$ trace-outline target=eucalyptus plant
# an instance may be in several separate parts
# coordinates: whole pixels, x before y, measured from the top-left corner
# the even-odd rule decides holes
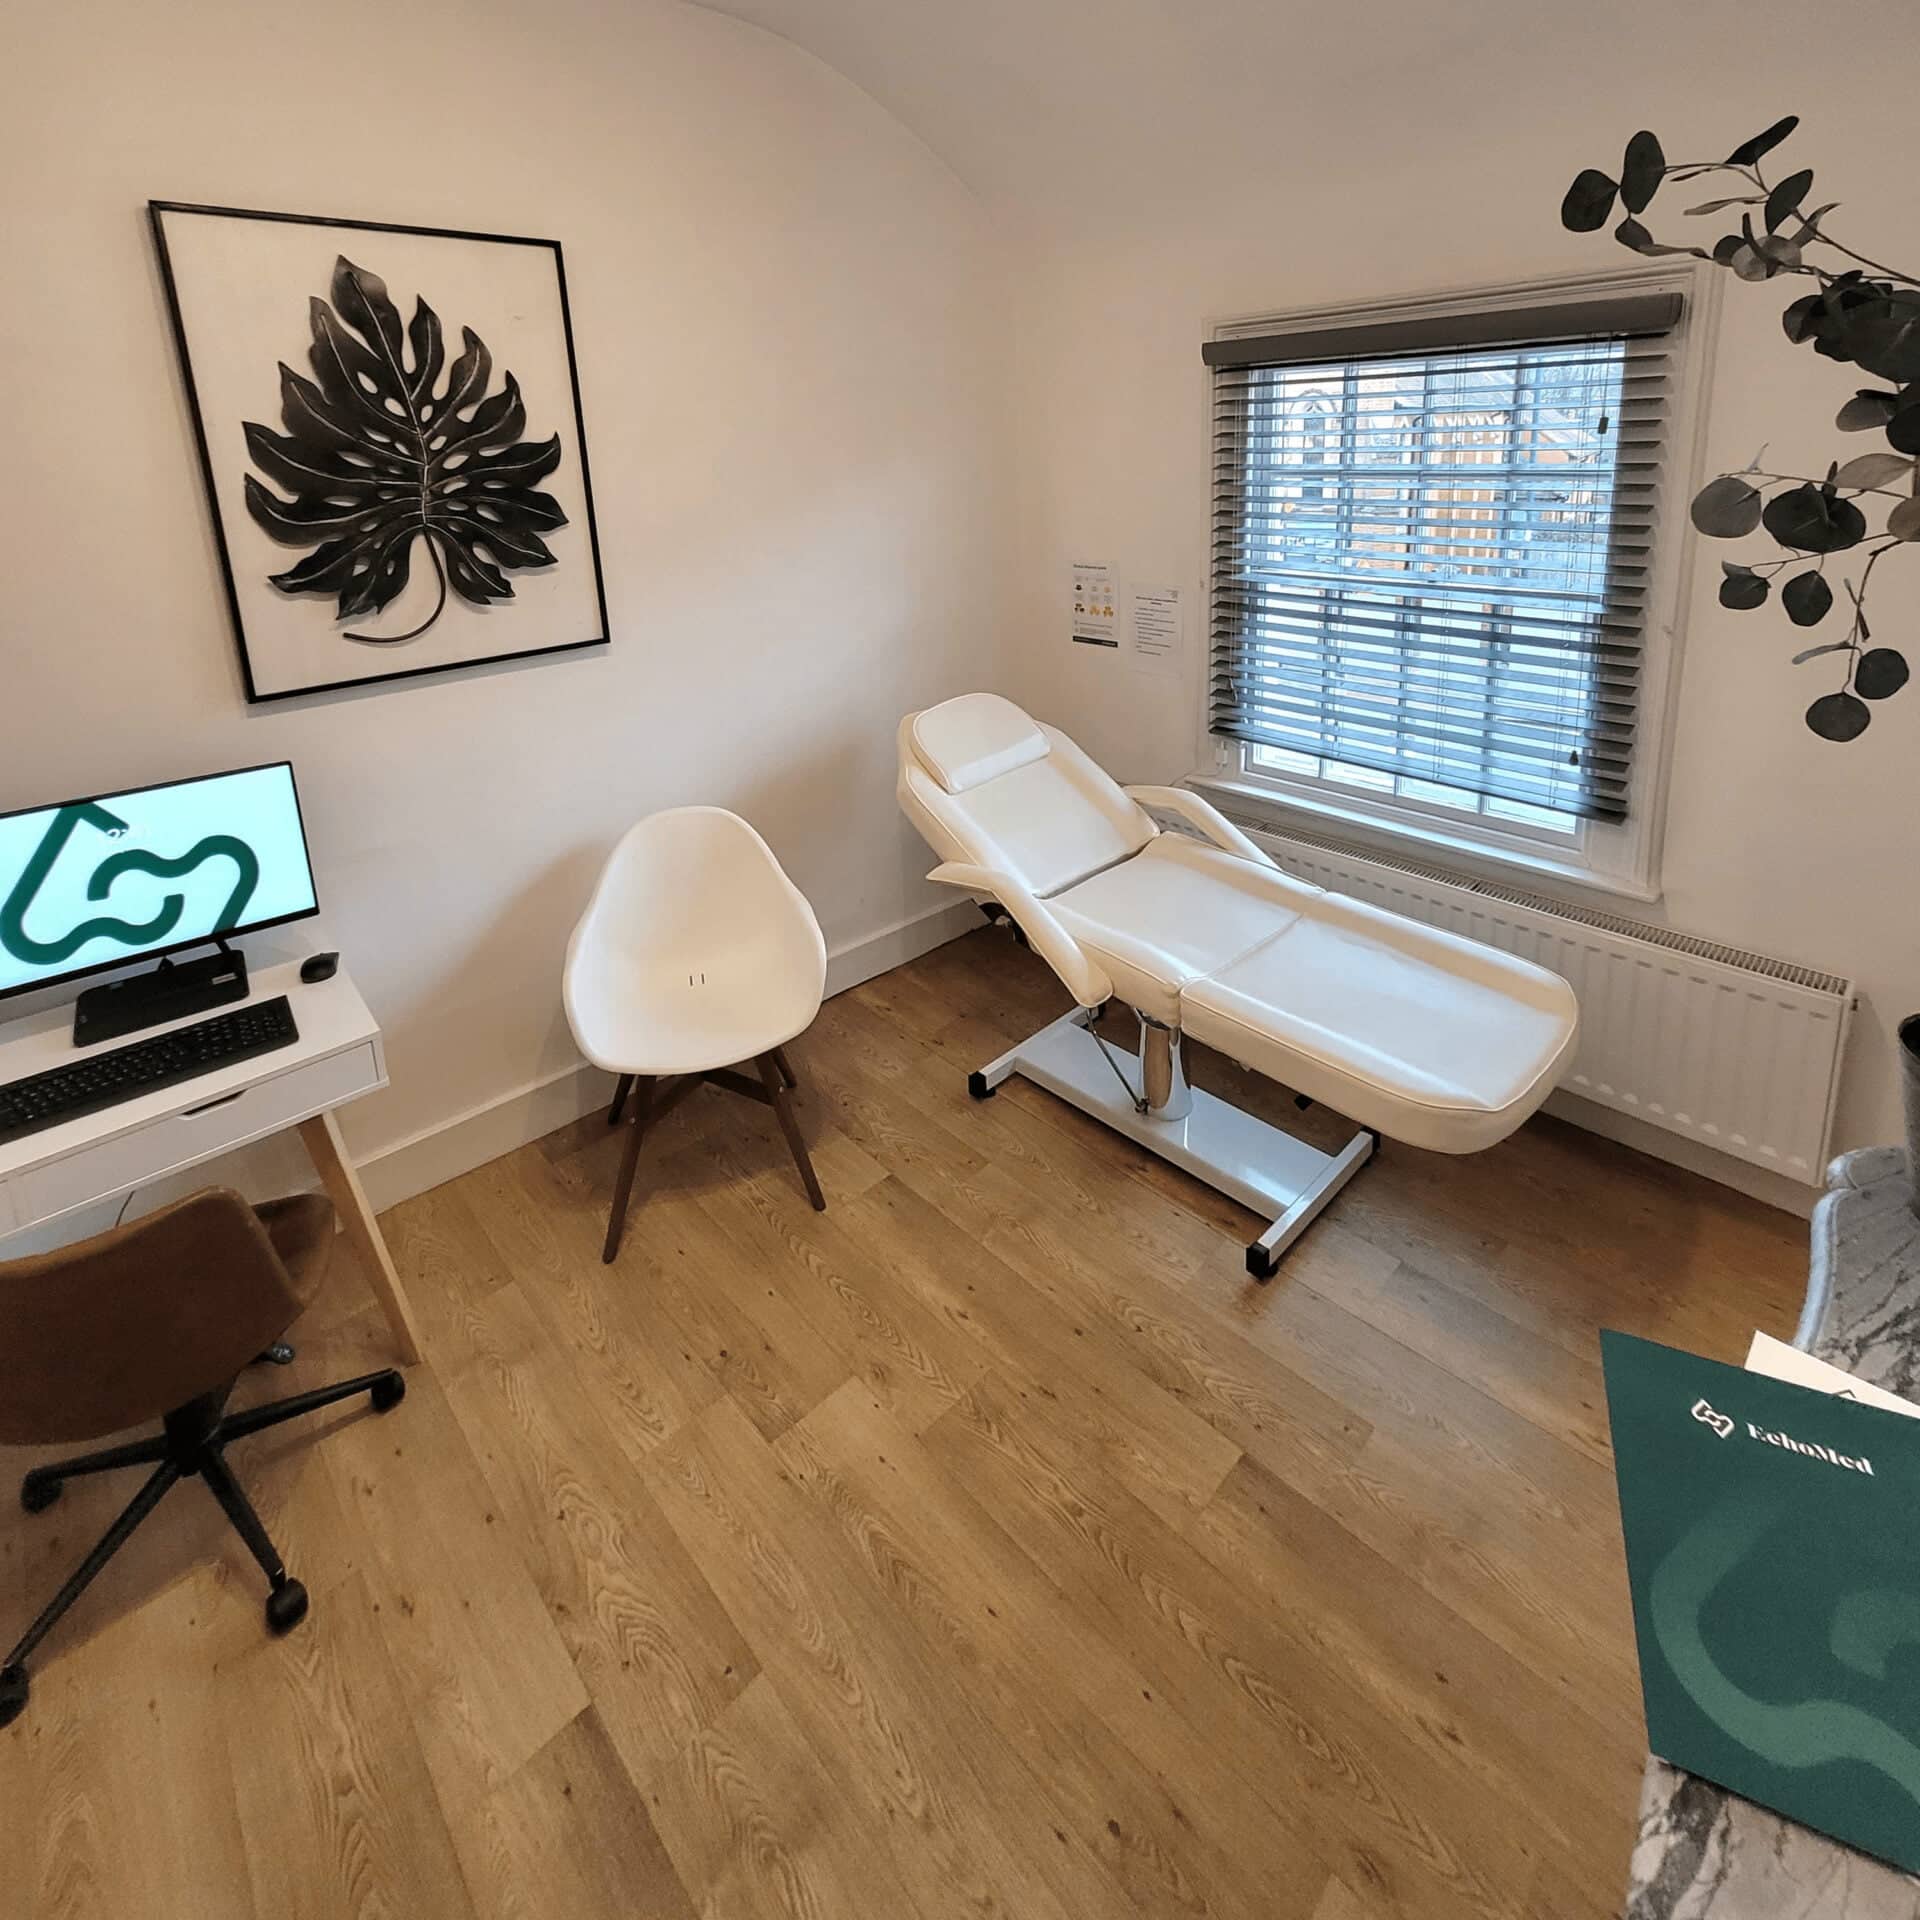
[[[1614,239],[1646,256],[1689,256],[1721,265],[1746,282],[1786,276],[1817,283],[1786,307],[1782,322],[1789,341],[1866,373],[1878,384],[1858,389],[1837,414],[1840,431],[1883,433],[1888,448],[1830,464],[1823,478],[1764,471],[1765,448],[1745,469],[1713,479],[1691,502],[1693,526],[1713,538],[1738,539],[1762,529],[1786,556],[1750,562],[1723,561],[1720,603],[1736,610],[1765,605],[1776,586],[1789,620],[1803,629],[1818,626],[1838,604],[1848,625],[1845,637],[1818,642],[1793,656],[1796,664],[1837,657],[1845,672],[1840,687],[1813,700],[1805,719],[1814,733],[1837,742],[1857,738],[1869,725],[1872,703],[1898,692],[1910,675],[1902,651],[1873,643],[1866,609],[1874,569],[1885,554],[1920,537],[1920,279],[1860,254],[1826,230],[1837,202],[1808,208],[1815,176],[1806,168],[1770,180],[1761,163],[1799,124],[1790,115],[1735,148],[1724,161],[1669,164],[1654,133],[1639,131],[1628,141],[1618,179],[1591,167],[1579,173],[1561,204],[1562,225],[1575,232],[1598,231],[1621,209]],[[1738,226],[1707,247],[1660,243],[1639,218],[1664,184],[1717,176],[1725,191],[1684,211],[1702,220],[1738,212]],[[1872,532],[1867,514],[1884,508],[1881,531]]]

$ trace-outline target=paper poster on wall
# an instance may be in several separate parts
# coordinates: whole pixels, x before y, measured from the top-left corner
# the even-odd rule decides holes
[[[1075,562],[1072,568],[1072,593],[1071,638],[1075,643],[1117,650],[1120,644],[1117,634],[1116,595],[1111,567],[1103,564]]]
[[[1181,592],[1178,586],[1142,586],[1136,587],[1130,597],[1131,663],[1137,671],[1172,678],[1178,671],[1183,641]]]

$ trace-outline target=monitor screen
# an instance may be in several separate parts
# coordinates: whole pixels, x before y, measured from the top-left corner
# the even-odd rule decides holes
[[[279,763],[0,816],[0,995],[15,993],[165,952],[313,914],[317,906],[291,764]]]

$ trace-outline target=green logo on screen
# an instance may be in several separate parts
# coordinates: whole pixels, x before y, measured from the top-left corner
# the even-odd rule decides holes
[[[81,802],[59,808],[0,909],[0,945],[21,962],[40,967],[56,966],[70,959],[91,940],[107,939],[137,952],[165,941],[178,925],[187,905],[185,895],[168,893],[151,919],[138,922],[103,914],[87,918],[58,937],[42,940],[26,932],[25,917],[67,845],[84,826],[117,841],[129,831],[127,822],[96,802]],[[217,833],[203,837],[185,853],[171,858],[136,848],[107,853],[90,874],[84,893],[90,902],[104,901],[118,878],[130,871],[171,880],[225,856],[237,868],[235,884],[207,933],[209,938],[237,925],[260,880],[259,861],[250,845],[231,834]]]

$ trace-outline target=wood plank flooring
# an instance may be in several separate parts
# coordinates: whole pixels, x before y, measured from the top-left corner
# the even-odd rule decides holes
[[[619,1143],[596,1116],[394,1210],[384,1221],[428,1354],[392,1416],[351,1413],[261,1435],[233,1455],[314,1606],[287,1642],[264,1637],[257,1574],[200,1488],[179,1489],[40,1656],[29,1718],[0,1738],[0,1915],[587,1920],[1122,1920],[1129,1915],[1361,1920],[1380,1915],[1591,1917],[1617,1912],[1643,1743],[1594,1331],[1604,1323],[1736,1359],[1752,1326],[1790,1330],[1806,1274],[1801,1224],[1549,1120],[1468,1161],[1388,1147],[1262,1288],[1241,1269],[1252,1218],[1018,1080],[976,1106],[963,1074],[1060,1010],[1059,990],[1027,955],[985,930],[831,1002],[796,1052],[802,1119],[830,1205],[812,1214],[769,1117],[718,1097],[690,1100],[651,1143],[620,1262],[597,1258]],[[0,1638],[9,1637],[132,1490],[122,1481],[82,1483],[40,1518],[0,1501]],[[251,1373],[240,1397],[260,1399],[382,1363],[383,1331],[345,1251],[290,1373]],[[1194,1077],[1300,1125],[1284,1092],[1203,1056]]]

